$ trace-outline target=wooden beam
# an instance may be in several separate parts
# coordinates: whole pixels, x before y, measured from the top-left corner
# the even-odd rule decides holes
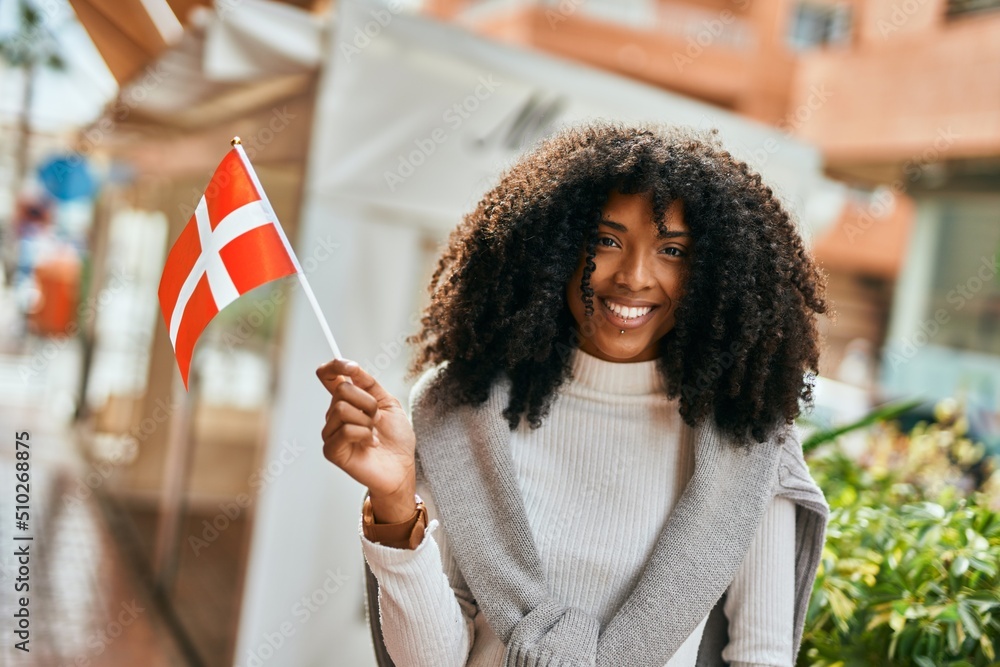
[[[87,31],[111,72],[120,85],[130,80],[132,76],[141,70],[154,56],[145,45],[138,43],[120,30],[116,24],[87,0],[69,0],[79,21]]]

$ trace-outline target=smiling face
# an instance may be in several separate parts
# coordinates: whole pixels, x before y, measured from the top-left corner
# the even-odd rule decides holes
[[[567,287],[567,301],[581,336],[580,350],[604,360],[618,362],[648,361],[659,357],[658,341],[674,327],[676,306],[683,294],[693,240],[684,221],[681,201],[674,201],[665,214],[667,236],[661,236],[652,218],[652,203],[649,194],[623,194],[613,191],[603,208],[594,260],[596,267],[590,277],[594,310],[591,316],[586,315],[580,284],[585,264],[585,252]]]

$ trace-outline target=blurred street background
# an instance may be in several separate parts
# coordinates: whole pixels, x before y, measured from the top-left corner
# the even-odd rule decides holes
[[[212,322],[195,349],[190,392],[184,390],[156,296],[166,251],[186,224],[233,135],[239,135],[342,348],[406,403],[407,335],[415,331],[433,264],[449,231],[520,152],[564,125],[595,117],[720,129],[722,141],[778,191],[827,274],[835,318],[826,318],[816,409],[802,423],[873,475],[906,470],[916,443],[966,447],[939,464],[956,475],[917,476],[937,493],[997,489],[994,461],[1000,441],[1000,0],[356,0],[1,0],[0,5],[0,470],[0,665],[371,667],[374,662],[365,616],[358,518],[364,490],[322,458],[320,435],[328,399],[313,370],[332,355],[297,283],[276,280],[235,303]],[[15,433],[31,433],[31,652],[14,649],[14,514]],[[971,630],[942,615],[941,645],[990,657],[1000,634],[999,596],[992,616]],[[851,593],[823,580],[813,627],[855,615]],[[829,435],[888,406],[896,429]],[[972,542],[964,569],[952,550],[944,562],[959,579],[999,543],[984,532],[987,548]],[[823,665],[825,635],[815,634],[800,664]],[[897,612],[885,631],[901,635],[915,616]],[[924,664],[898,658],[877,664]]]

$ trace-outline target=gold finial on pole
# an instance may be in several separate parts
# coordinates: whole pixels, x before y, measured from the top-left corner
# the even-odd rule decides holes
[[[241,145],[241,140],[239,136],[234,136],[230,143],[232,144],[230,145],[234,147],[237,145]]]

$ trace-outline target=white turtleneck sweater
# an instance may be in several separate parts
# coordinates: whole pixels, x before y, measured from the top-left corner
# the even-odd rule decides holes
[[[541,427],[532,431],[523,420],[510,442],[515,471],[546,578],[556,598],[592,614],[605,624],[629,595],[665,521],[693,472],[692,433],[679,416],[678,401],[666,398],[656,362],[611,363],[577,350],[573,359],[573,377],[561,389]],[[429,488],[418,480],[418,491],[427,505],[429,521],[423,541],[413,550],[392,548],[361,538],[365,558],[379,582],[379,610],[386,647],[397,667],[501,667],[505,648],[480,612],[451,555]],[[730,622],[730,641],[722,656],[734,667],[792,667],[795,509],[790,499],[775,497],[730,588],[724,610]],[[665,667],[694,667],[706,617]]]

